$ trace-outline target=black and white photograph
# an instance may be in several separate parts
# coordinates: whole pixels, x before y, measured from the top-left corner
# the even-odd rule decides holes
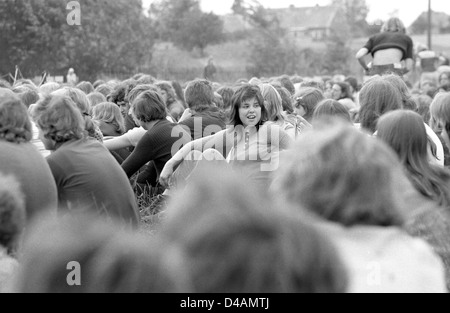
[[[152,294],[151,301],[160,311],[175,312],[233,311],[288,312],[298,305],[295,294],[357,294],[448,293],[450,289],[450,1],[441,0],[0,0],[0,293],[111,293]]]

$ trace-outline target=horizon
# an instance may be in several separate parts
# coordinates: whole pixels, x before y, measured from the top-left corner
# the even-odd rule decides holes
[[[369,23],[373,22],[379,19],[384,20],[394,16],[400,18],[405,24],[408,27],[423,13],[428,11],[428,0],[419,1],[401,0],[365,0],[370,9],[367,19]],[[317,5],[326,6],[330,4],[332,0],[303,0],[299,1],[291,0],[258,0],[266,8],[289,8],[290,4],[298,8],[305,7],[312,7]],[[218,15],[224,15],[232,13],[231,8],[233,0],[200,0],[203,12],[212,12]],[[442,12],[450,15],[450,6],[447,0],[432,0],[432,10],[436,12]],[[151,3],[156,0],[142,0],[144,7],[147,11]]]

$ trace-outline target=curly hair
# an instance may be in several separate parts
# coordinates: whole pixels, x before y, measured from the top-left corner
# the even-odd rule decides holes
[[[0,140],[5,140],[9,142],[16,143],[22,143],[29,142],[32,138],[32,129],[31,122],[28,115],[26,106],[22,102],[21,100],[15,97],[6,97],[4,101],[0,101]]]
[[[32,113],[38,126],[42,131],[45,138],[55,141],[57,145],[67,142],[67,141],[81,139],[85,137],[85,123],[83,117],[73,100],[68,97],[51,95],[38,102],[35,106]]]
[[[8,251],[8,253],[13,253],[14,251],[16,240],[24,228],[26,215],[25,206],[25,197],[22,192],[20,184],[14,176],[5,176],[0,173],[0,246],[5,247]]]

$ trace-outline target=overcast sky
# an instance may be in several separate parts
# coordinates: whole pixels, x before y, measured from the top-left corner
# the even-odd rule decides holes
[[[393,14],[401,19],[408,26],[424,11],[428,11],[428,0],[366,0],[367,4],[369,5],[370,11],[368,18],[368,22],[378,19],[384,20],[388,18]],[[287,7],[292,4],[298,7],[313,6],[317,4],[322,5],[327,5],[332,1],[328,0],[258,0],[263,6],[271,8],[280,8]],[[208,12],[212,11],[217,14],[223,14],[230,13],[233,0],[201,0],[203,10]],[[450,0],[432,0],[432,9],[435,11],[439,11],[444,12],[450,15]],[[143,0],[144,6],[148,6],[154,0]]]

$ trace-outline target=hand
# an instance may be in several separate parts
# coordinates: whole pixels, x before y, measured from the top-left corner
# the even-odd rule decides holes
[[[170,181],[173,174],[173,167],[167,162],[162,171],[160,175],[159,181],[161,185],[165,188],[169,189],[170,185]]]
[[[187,109],[183,112],[183,114],[179,120],[179,123],[191,117],[192,117],[192,113],[190,109],[189,108]]]

